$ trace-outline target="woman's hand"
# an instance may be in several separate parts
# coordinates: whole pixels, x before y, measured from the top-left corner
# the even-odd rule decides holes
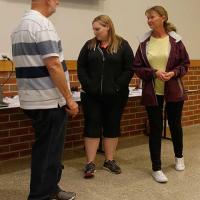
[[[165,81],[165,74],[167,73],[159,70],[157,70],[155,74],[156,74],[157,79],[164,81]]]
[[[171,79],[175,74],[174,72],[167,72],[165,75],[165,81],[167,81]]]
[[[159,70],[157,71],[156,72],[156,76],[159,80],[166,81],[170,80],[175,74],[174,72],[164,72]]]

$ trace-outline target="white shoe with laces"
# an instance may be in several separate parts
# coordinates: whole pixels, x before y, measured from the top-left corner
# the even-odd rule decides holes
[[[163,170],[158,170],[160,171],[154,171],[153,170],[152,175],[154,179],[154,180],[160,183],[165,183],[169,180],[168,179],[166,176],[162,171]]]
[[[181,171],[185,170],[184,158],[182,157],[183,158],[179,158],[175,157],[175,168],[177,171]]]

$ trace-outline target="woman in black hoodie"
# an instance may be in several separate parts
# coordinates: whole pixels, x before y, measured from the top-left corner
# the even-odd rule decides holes
[[[81,97],[81,101],[83,109],[85,122],[84,136],[85,138],[85,147],[87,159],[84,175],[85,178],[90,178],[94,176],[95,168],[94,162],[101,135],[102,134],[104,139],[105,159],[103,167],[116,174],[121,173],[121,170],[113,158],[117,145],[120,134],[120,122],[123,109],[128,99],[128,92],[129,94],[128,85],[133,75],[131,71],[131,67],[133,63],[134,56],[131,48],[126,40],[115,34],[114,26],[110,18],[105,15],[100,15],[93,20],[92,25],[95,37],[85,43],[85,44],[81,50],[78,60],[78,77],[82,87]]]

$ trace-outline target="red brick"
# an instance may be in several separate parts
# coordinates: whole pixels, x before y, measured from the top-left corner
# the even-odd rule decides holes
[[[123,132],[129,131],[133,131],[133,127],[135,126],[125,126],[123,130],[125,131]]]
[[[84,141],[82,140],[78,141],[74,141],[73,143],[73,147],[79,147],[84,145]]]
[[[189,110],[197,110],[198,109],[198,105],[191,105],[190,107],[189,105]]]
[[[189,119],[190,120],[194,120],[198,119],[198,116],[196,115],[192,115],[194,116],[190,116]]]
[[[29,141],[29,146],[31,149],[35,141]]]
[[[14,128],[18,128],[19,126],[19,122],[8,122],[4,123],[0,123],[0,130],[5,130]]]
[[[192,121],[185,121],[185,122],[181,124],[184,126],[189,126],[194,124],[194,122]]]
[[[1,145],[0,148],[0,154],[7,152],[9,152],[9,145]]]
[[[20,151],[20,157],[30,156],[31,155],[32,149],[28,149]]]
[[[21,113],[14,113],[16,114],[11,114],[10,117],[11,122],[12,121],[25,120],[26,119],[27,121],[27,118],[25,114]]]
[[[6,109],[0,110],[0,128],[2,128],[2,124],[6,124],[10,118],[12,123],[14,119],[15,120],[19,120],[19,127],[15,128],[11,127],[11,129],[7,128],[8,124],[4,125],[2,130],[0,132],[0,140],[5,142],[4,138],[9,138],[9,136],[17,136],[18,140],[21,140],[15,145],[11,144],[13,151],[16,146],[16,151],[20,151],[20,156],[25,156],[29,155],[31,151],[30,149],[34,141],[34,130],[32,127],[31,121],[27,119],[20,108],[12,109]],[[145,126],[147,117],[146,112],[144,108],[140,103],[141,97],[131,97],[128,102],[125,108],[122,118],[121,124],[121,128],[122,136],[129,136],[141,134],[145,134]],[[69,124],[67,128],[67,134],[65,144],[65,148],[71,149],[79,146],[83,146],[83,133],[84,119],[82,109],[80,102],[79,101],[80,112],[78,116],[74,119],[69,118]],[[182,120],[184,126],[196,124],[200,124],[200,95],[199,91],[197,92],[189,92],[188,95],[189,100],[185,102]],[[200,89],[200,66],[191,66],[189,69],[189,73],[184,78],[185,88],[191,90]],[[12,75],[13,79],[7,85],[4,89],[4,92],[11,95],[14,90],[16,90],[15,79],[15,75]],[[75,70],[69,72],[72,81],[70,85],[76,86],[80,86],[80,84],[77,80],[77,74]],[[1,145],[1,151],[9,151],[8,144],[4,144],[6,145]],[[131,81],[131,85],[135,85],[136,81],[135,76]],[[25,146],[22,146],[19,142],[24,140]],[[8,73],[3,73],[5,77],[8,77]],[[15,155],[19,157],[19,154]],[[22,148],[24,150],[19,150]],[[11,116],[9,119],[9,115]]]
[[[124,116],[123,114],[123,119],[126,120],[127,120],[133,117],[133,114],[125,114]]]
[[[80,120],[78,121],[69,121],[68,125],[68,129],[70,127],[71,128],[80,127],[81,123],[80,124]]]
[[[136,119],[132,119],[130,120],[130,124],[138,124],[142,122],[142,119],[140,118],[134,118]]]
[[[20,127],[23,127],[32,126],[32,124],[31,120],[22,120],[24,121],[20,121]]]
[[[5,86],[1,89],[3,89],[3,94],[5,91],[9,91],[9,85],[3,85]]]
[[[3,109],[0,109],[0,115],[3,114],[8,114],[19,113],[20,112],[20,108],[7,108]]]
[[[10,86],[10,91],[17,91],[18,90],[16,85],[12,84],[8,86]]]
[[[194,101],[192,100],[187,100],[185,103],[184,107],[185,105],[185,107],[189,105],[194,105]],[[189,98],[189,97],[188,96],[188,98]]]
[[[16,79],[17,78],[14,77],[10,78],[7,82],[7,84],[12,84],[16,85]],[[1,79],[0,78],[0,80],[1,80]]]
[[[139,112],[141,113],[136,113],[136,118],[146,118],[147,116],[146,112]]]
[[[72,142],[65,142],[64,147],[67,148],[72,148],[73,145]]]
[[[73,133],[77,134],[81,134],[79,135],[83,134],[83,129],[84,131],[83,127],[75,127],[77,128],[73,128]]]
[[[29,132],[29,128],[20,128],[16,129],[11,129],[10,132],[10,136],[14,136],[27,135]]]
[[[18,92],[17,91],[13,91],[11,92],[4,92],[4,96],[11,97],[18,95]]]
[[[7,114],[3,115],[0,115],[0,122],[8,122],[9,120],[9,115]]]
[[[31,134],[35,133],[34,132],[34,129],[31,125],[31,127],[28,127],[30,135]]]
[[[135,130],[130,133],[130,136],[133,136],[143,134],[145,133],[145,129],[143,130]]]
[[[192,76],[189,76],[189,80],[198,80],[198,77],[194,75],[195,76],[190,75]]]
[[[0,154],[0,161],[2,161],[11,159],[15,159],[19,157],[19,152],[8,152],[10,153],[6,153]]]
[[[79,113],[75,118],[74,120],[78,121],[82,121],[83,119],[83,114],[81,113]],[[72,119],[68,120],[71,121],[72,121]]]
[[[123,111],[125,113],[129,113],[130,112],[130,108],[126,107],[125,107]]]
[[[195,124],[200,124],[200,119],[196,119],[192,122]]]
[[[9,136],[10,131],[8,130],[1,130],[0,133],[0,138],[4,138]]]
[[[130,124],[130,120],[122,120],[120,124],[122,126],[126,126]]]
[[[182,117],[182,123],[188,121],[189,119],[189,117]]]
[[[18,143],[19,142],[19,138],[17,137],[9,137],[5,138],[0,138],[0,145],[5,145]]]
[[[129,132],[125,132],[121,134],[121,137],[125,137],[130,136],[130,133]]]
[[[34,139],[34,135],[26,135],[18,137],[20,138],[20,142],[31,141],[35,140]]]
[[[137,124],[136,126],[136,130],[138,130],[145,129],[145,125],[143,124]]]
[[[189,95],[189,100],[197,100],[198,98],[198,96],[196,95]]]
[[[80,134],[75,134],[77,135],[68,135],[65,137],[65,141],[71,141],[80,140]]]
[[[10,151],[15,151],[27,149],[29,148],[29,144],[27,143],[20,143],[16,144],[10,145]]]

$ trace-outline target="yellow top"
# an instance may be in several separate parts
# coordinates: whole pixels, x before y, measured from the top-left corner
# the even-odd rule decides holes
[[[164,71],[166,70],[166,65],[168,60],[169,54],[169,36],[167,36],[163,38],[156,38],[151,36],[148,46],[147,53],[147,57],[150,64],[154,69]],[[155,80],[155,91],[157,95],[164,95],[164,82],[160,80],[156,79]]]

